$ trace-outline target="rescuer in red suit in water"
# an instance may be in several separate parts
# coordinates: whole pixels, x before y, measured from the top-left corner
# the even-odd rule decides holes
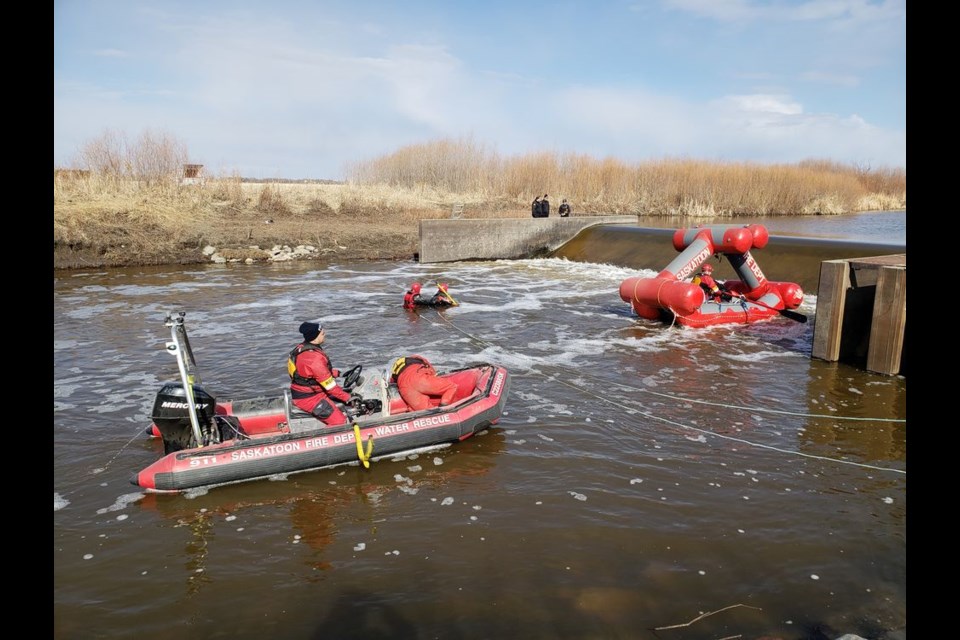
[[[409,290],[405,293],[403,300],[403,309],[412,309],[416,307],[417,303],[421,301],[420,295],[422,286],[418,281],[411,284],[411,285]]]
[[[419,306],[430,306],[435,307],[452,306],[453,302],[446,291],[447,285],[438,282],[438,291],[428,300],[421,296],[422,286],[420,282],[414,282],[404,296],[403,305],[403,309],[413,309]]]
[[[393,366],[391,380],[397,383],[401,397],[414,411],[438,406],[445,406],[451,403],[457,391],[457,386],[454,382],[438,377],[435,370],[426,358],[418,355],[412,355],[397,359]]]
[[[291,378],[290,388],[293,404],[312,415],[330,427],[345,424],[348,418],[334,402],[350,403],[351,395],[338,385],[335,378],[341,373],[333,367],[322,346],[325,339],[325,332],[321,324],[309,322],[303,322],[298,329],[305,339],[291,351],[288,360],[288,372]]]

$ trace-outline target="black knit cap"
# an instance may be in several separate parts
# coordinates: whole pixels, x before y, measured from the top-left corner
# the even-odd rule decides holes
[[[303,336],[305,341],[309,342],[315,339],[319,334],[323,328],[321,324],[313,322],[303,322],[300,326],[298,330]]]

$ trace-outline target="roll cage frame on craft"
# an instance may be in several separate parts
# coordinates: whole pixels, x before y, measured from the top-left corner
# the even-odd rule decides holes
[[[202,384],[197,368],[196,361],[189,342],[184,323],[185,312],[180,311],[176,315],[168,314],[163,325],[171,327],[171,340],[165,343],[166,351],[176,357],[181,380],[188,405],[192,430],[196,443],[201,446],[204,441],[197,416],[197,409],[194,394],[194,384]]]

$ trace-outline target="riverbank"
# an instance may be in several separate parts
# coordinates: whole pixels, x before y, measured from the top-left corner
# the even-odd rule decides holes
[[[412,188],[353,184],[252,183],[234,179],[208,180],[195,185],[147,186],[137,182],[101,179],[54,172],[54,269],[66,269],[219,262],[249,262],[296,259],[325,260],[412,260],[419,249],[419,222],[424,219],[471,218],[530,218],[530,205],[525,195],[509,196],[485,193],[451,193],[427,187]],[[665,217],[681,217],[697,224],[704,219],[734,219],[738,216],[719,214],[711,204],[681,201],[674,208],[661,211]],[[572,200],[573,216],[651,213],[638,205],[623,206],[613,202]],[[905,202],[879,202],[875,208],[905,208]],[[555,201],[550,216],[557,216]]]
[[[420,211],[412,210],[406,202],[393,203],[383,199],[361,199],[340,185],[242,184],[238,182],[212,182],[175,189],[125,189],[110,185],[101,189],[82,190],[83,184],[64,184],[64,197],[54,199],[54,269],[171,264],[209,263],[215,254],[231,261],[261,261],[270,259],[269,250],[278,245],[314,247],[311,255],[319,259],[347,255],[362,259],[389,259],[412,256],[416,248],[418,218],[443,215],[441,209]]]
[[[126,187],[122,184],[98,185],[68,179],[55,183],[54,224],[54,269],[202,263],[213,261],[265,261],[277,258],[327,260],[346,258],[366,260],[411,259],[418,250],[419,220],[449,218],[456,206],[464,217],[529,217],[525,206],[475,194],[446,194],[427,189],[415,190],[380,186],[366,187],[342,184],[247,183],[236,180],[216,181],[173,189]]]
[[[135,227],[136,231],[110,231],[88,242],[54,243],[54,269],[63,269],[219,262],[256,262],[280,259],[334,259],[346,256],[356,259],[411,259],[417,249],[417,226],[415,222],[383,221],[382,216],[354,217],[347,221],[335,215],[318,216],[309,219],[281,216],[267,218],[258,211],[238,211],[225,218],[210,220],[206,229],[183,234],[166,234],[163,230]]]

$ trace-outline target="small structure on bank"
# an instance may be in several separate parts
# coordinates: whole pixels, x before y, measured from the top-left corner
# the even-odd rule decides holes
[[[205,178],[203,171],[204,165],[200,164],[184,164],[181,181],[181,185],[200,185],[204,184]]]

